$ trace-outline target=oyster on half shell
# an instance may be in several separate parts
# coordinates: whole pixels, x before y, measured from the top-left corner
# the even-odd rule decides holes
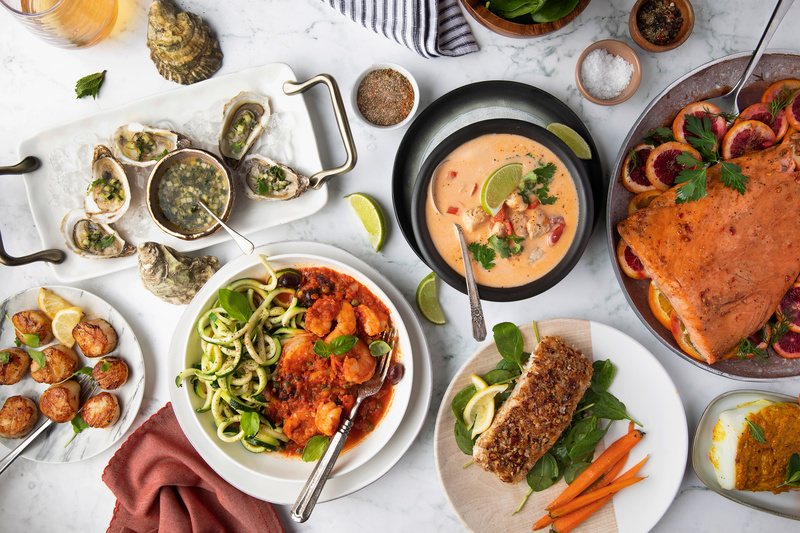
[[[138,123],[130,123],[119,127],[113,134],[112,143],[114,154],[121,163],[137,166],[148,166],[153,164],[168,153],[177,149],[191,146],[191,140],[179,133],[164,129],[156,128]]]
[[[61,230],[65,238],[67,247],[73,252],[83,257],[98,259],[114,258],[132,255],[136,251],[135,247],[123,240],[111,227],[106,224],[91,220],[83,209],[73,209],[67,213],[62,221]]]
[[[261,155],[251,155],[245,157],[238,174],[244,187],[244,192],[249,198],[257,200],[274,201],[289,200],[299,196],[308,190],[310,179],[297,173],[289,167]]]
[[[156,296],[162,300],[175,305],[188,304],[200,289],[220,267],[218,260],[215,256],[194,257],[183,254],[166,245],[153,242],[143,242],[138,245],[138,258],[139,274],[142,285]]]
[[[236,169],[246,154],[266,128],[271,113],[269,100],[266,96],[251,92],[240,92],[224,106],[219,143],[219,150],[224,160],[231,168]]]
[[[91,181],[86,192],[84,204],[86,213],[90,218],[98,222],[109,224],[121,218],[128,210],[131,200],[131,192],[128,177],[123,167],[106,146],[100,145],[95,147],[92,165]]]

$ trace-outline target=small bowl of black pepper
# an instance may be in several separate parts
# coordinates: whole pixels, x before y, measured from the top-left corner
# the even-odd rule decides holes
[[[353,106],[358,116],[370,125],[382,129],[393,129],[403,127],[411,121],[419,106],[419,88],[414,78],[404,67],[391,63],[375,63],[368,68],[357,78],[353,92]]]
[[[676,48],[687,40],[692,31],[694,23],[694,12],[690,0],[637,0],[632,9],[629,20],[629,29],[632,39],[642,48],[651,52],[665,52]]]

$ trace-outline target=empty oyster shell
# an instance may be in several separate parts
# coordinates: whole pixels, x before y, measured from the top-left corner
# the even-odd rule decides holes
[[[254,143],[265,129],[271,113],[269,99],[265,96],[250,92],[241,92],[224,106],[219,145],[219,150],[224,160],[231,168],[235,170]]]
[[[189,147],[191,143],[190,139],[176,132],[164,129],[156,128],[138,123],[130,123],[119,127],[113,134],[112,143],[114,154],[121,163],[137,166],[148,166],[154,164],[166,154],[179,148]]]
[[[84,204],[86,213],[92,220],[108,224],[120,219],[128,210],[131,200],[131,192],[128,178],[123,167],[106,146],[99,145],[95,147],[92,165],[92,178],[87,191]]]
[[[83,257],[98,259],[121,257],[131,255],[136,251],[135,247],[124,241],[111,227],[106,224],[91,220],[83,209],[73,209],[65,215],[61,225],[61,230],[65,238],[67,247],[73,252]]]
[[[309,178],[298,174],[289,167],[261,155],[250,155],[245,158],[238,173],[244,187],[245,194],[252,199],[270,201],[294,199],[309,189]]]
[[[150,5],[148,17],[147,46],[151,51],[150,56],[158,71],[166,79],[186,85],[207,79],[221,67],[223,55],[218,42],[211,30],[200,17],[190,12],[181,12],[170,0],[156,0]]]
[[[193,257],[181,253],[165,245],[153,242],[142,242],[138,247],[139,276],[144,287],[162,300],[175,305],[188,304],[200,289],[220,267],[218,260],[215,256]]]

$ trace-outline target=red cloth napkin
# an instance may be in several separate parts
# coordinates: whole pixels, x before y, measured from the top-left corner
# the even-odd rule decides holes
[[[131,435],[111,459],[101,478],[115,495],[117,500],[108,532],[193,532],[276,533],[284,531],[271,504],[245,494],[232,486],[212,470],[186,439],[176,419],[171,403],[167,405],[149,419]]]

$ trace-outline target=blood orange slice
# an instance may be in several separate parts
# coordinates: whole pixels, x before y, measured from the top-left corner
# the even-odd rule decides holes
[[[789,125],[798,130],[800,130],[800,95],[797,95],[784,109]]]
[[[796,282],[785,294],[779,304],[777,309],[777,313],[786,319],[790,330],[796,332],[800,333],[800,283]]]
[[[761,150],[774,145],[776,141],[775,135],[772,129],[764,123],[756,120],[745,120],[733,126],[724,137],[721,148],[721,156],[726,160],[734,158],[754,150]]]
[[[658,289],[652,280],[648,289],[648,304],[656,319],[667,329],[671,329],[671,314],[673,310],[672,306],[662,292]]]
[[[800,358],[800,333],[793,331],[789,331],[780,338],[773,346],[774,350],[781,356],[789,359]]]
[[[645,268],[636,254],[621,238],[617,246],[616,255],[621,268],[626,275],[634,279],[646,279],[650,277]]]
[[[736,120],[734,124],[737,124],[743,121],[750,120],[756,120],[765,123],[772,129],[775,134],[776,140],[780,140],[786,133],[789,127],[789,124],[784,110],[778,110],[773,118],[767,103],[756,103],[744,109]]]
[[[674,185],[676,176],[687,167],[677,162],[677,157],[684,152],[687,152],[698,160],[701,160],[701,156],[697,150],[685,144],[673,141],[664,143],[653,149],[648,158],[645,170],[648,179],[659,191],[666,191]]]
[[[727,125],[725,120],[721,115],[721,110],[717,107],[707,102],[695,102],[687,106],[680,111],[674,120],[672,128],[675,140],[685,144],[689,144],[688,137],[695,136],[687,130],[686,115],[702,118],[708,116],[712,124],[711,128],[717,138],[717,147],[727,131]]]
[[[785,79],[771,84],[766,90],[762,96],[761,101],[763,103],[769,103],[777,98],[785,98],[792,92],[800,89],[800,80],[790,79]]]
[[[653,200],[662,194],[662,192],[654,188],[654,189],[637,194],[629,203],[628,208],[628,216],[639,210],[648,207]]]
[[[652,145],[640,144],[631,150],[625,160],[623,167],[623,174],[622,178],[623,184],[628,190],[634,193],[640,193],[656,189],[647,178],[645,171],[647,159],[654,147]]]
[[[701,361],[705,361],[694,346],[683,323],[674,310],[673,310],[670,316],[670,324],[673,335],[680,348],[690,356]]]

